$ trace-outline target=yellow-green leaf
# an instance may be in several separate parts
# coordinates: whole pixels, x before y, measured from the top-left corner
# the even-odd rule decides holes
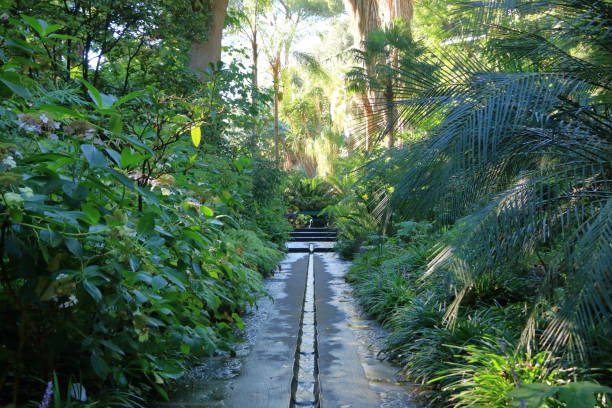
[[[196,126],[191,128],[191,135],[192,141],[195,147],[198,147],[201,141],[201,128],[198,126]]]

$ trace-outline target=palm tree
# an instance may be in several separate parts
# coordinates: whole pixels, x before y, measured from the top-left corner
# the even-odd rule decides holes
[[[426,276],[446,275],[456,298],[447,309],[447,323],[452,324],[464,296],[486,275],[497,267],[536,257],[544,275],[533,303],[534,311],[522,337],[526,344],[538,343],[572,358],[589,359],[597,331],[610,332],[612,273],[612,124],[610,117],[610,94],[612,79],[612,5],[604,0],[519,0],[511,2],[490,0],[464,3],[458,11],[462,25],[457,27],[457,38],[432,54],[400,59],[397,68],[388,67],[396,76],[392,106],[400,123],[408,123],[426,132],[426,138],[388,155],[382,167],[397,166],[401,171],[391,203],[397,212],[415,218],[437,217],[440,224],[454,224],[455,233],[445,242],[446,246],[431,262]],[[535,336],[540,305],[547,304],[547,324],[541,336]],[[554,251],[556,259],[544,262],[540,256],[542,251]],[[384,109],[375,113],[383,120]],[[384,87],[371,80],[369,85]],[[553,289],[563,290],[563,297]]]
[[[408,25],[400,20],[391,24],[382,30],[371,32],[363,45],[363,49],[356,49],[352,50],[354,56],[359,65],[352,68],[346,75],[349,89],[361,96],[365,94],[371,95],[364,107],[363,118],[366,123],[365,140],[366,150],[370,152],[382,136],[387,136],[387,147],[394,148],[396,139],[396,133],[403,128],[398,121],[395,101],[396,97],[396,71],[399,66],[400,58],[404,62],[413,61],[425,51],[422,45],[413,39]]]

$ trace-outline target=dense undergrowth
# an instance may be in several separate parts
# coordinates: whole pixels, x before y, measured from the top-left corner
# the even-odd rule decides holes
[[[217,66],[203,83],[166,52],[187,46],[183,31],[140,46],[143,54],[130,54],[135,38],[118,36],[111,58],[88,73],[89,82],[78,64],[79,39],[73,35],[99,35],[98,20],[73,21],[88,14],[61,13],[62,7],[48,3],[49,8],[11,10],[10,19],[3,13],[0,30],[0,140],[0,403],[4,406],[38,406],[45,392],[42,406],[75,407],[147,406],[143,399],[153,391],[166,396],[165,386],[180,377],[194,359],[228,350],[242,324],[240,316],[262,293],[261,278],[276,268],[290,226],[283,217],[286,208],[280,197],[284,175],[259,152],[264,143],[250,137],[258,119],[244,120],[260,100],[264,105],[267,97],[240,89],[245,76],[237,65]],[[110,29],[131,27],[132,22],[120,18],[149,18],[146,14],[123,16],[124,10],[107,9]],[[144,87],[148,68],[157,71]],[[173,80],[155,82],[162,74]],[[154,31],[146,20],[139,26]],[[44,20],[48,15],[65,24]]]
[[[357,55],[364,64],[349,72],[349,82],[358,91],[366,90],[379,95],[378,111],[369,119],[384,125],[379,136],[400,138],[401,147],[372,149],[368,163],[351,157],[341,163],[352,170],[353,188],[334,209],[341,240],[337,248],[345,257],[357,256],[349,277],[366,312],[380,320],[390,330],[385,355],[400,364],[408,380],[420,383],[425,398],[433,405],[460,407],[597,407],[610,405],[611,342],[612,214],[610,114],[611,9],[609,2],[572,0],[446,3],[456,24],[447,28],[446,38],[437,49],[415,40],[404,26],[394,26],[374,34]]]
[[[521,337],[532,314],[533,297],[543,279],[540,265],[520,261],[511,268],[500,268],[476,283],[458,306],[454,305],[457,293],[449,289],[449,271],[431,271],[428,264],[441,250],[441,242],[454,231],[434,232],[431,223],[407,221],[398,224],[392,237],[373,236],[365,239],[368,249],[357,255],[348,277],[365,312],[380,321],[389,332],[383,354],[390,360],[400,365],[407,379],[422,384],[418,394],[433,406],[479,406],[488,407],[521,406],[520,401],[525,399],[528,407],[538,407],[545,402],[547,407],[579,407],[608,406],[609,401],[599,394],[599,403],[594,400],[596,393],[612,392],[600,383],[609,385],[609,367],[605,355],[606,340],[602,337],[596,361],[588,368],[562,358],[541,346],[524,346]],[[458,307],[455,320],[449,322],[449,309]],[[565,394],[558,396],[556,387],[566,387]],[[543,325],[543,318],[535,324]]]

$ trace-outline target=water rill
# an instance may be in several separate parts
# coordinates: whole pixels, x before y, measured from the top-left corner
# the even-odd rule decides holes
[[[314,287],[315,278],[314,263],[314,246],[311,242],[309,246],[309,258],[306,279],[305,293],[304,300],[298,345],[295,358],[294,377],[292,384],[292,392],[291,407],[310,407],[314,408],[319,406],[318,392],[318,365],[315,298]]]

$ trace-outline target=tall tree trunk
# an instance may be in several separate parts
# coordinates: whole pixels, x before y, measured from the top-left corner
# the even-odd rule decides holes
[[[259,53],[258,44],[258,40],[257,36],[258,36],[257,26],[255,24],[252,31],[253,36],[251,41],[252,51],[252,83],[254,91],[258,88],[258,57]]]
[[[278,166],[280,164],[280,146],[279,117],[279,104],[280,74],[280,56],[279,54],[271,64],[273,80],[274,98],[274,144],[275,160]]]
[[[370,100],[366,91],[360,92],[361,102],[362,107],[364,110],[364,115],[366,123],[365,142],[365,147],[368,152],[371,152],[373,148],[373,142],[376,132],[376,128],[374,114],[372,106]]]
[[[202,42],[192,42],[191,55],[189,68],[196,72],[203,78],[206,72],[209,68],[209,64],[218,62],[221,57],[221,48],[222,34],[225,18],[227,14],[228,0],[212,0],[212,5],[211,9],[212,15],[209,24],[208,35],[206,41]]]
[[[412,0],[344,0],[346,7],[353,21],[354,37],[355,46],[363,50],[363,44],[371,32],[382,28],[386,25],[391,23],[395,18],[400,18],[409,24],[412,18],[413,12]],[[377,129],[373,115],[372,101],[377,101],[383,98],[387,103],[392,96],[392,83],[391,86],[384,95],[370,94],[363,92],[359,95],[363,111],[363,115],[366,119],[366,149],[370,152],[373,148],[373,142],[376,136]],[[393,147],[395,143],[395,131],[393,123],[394,119],[394,112],[387,109],[385,121],[387,127],[391,126],[388,142],[389,147]],[[365,67],[368,73],[371,73],[373,67],[366,65]]]
[[[388,136],[388,148],[393,148],[395,143],[395,108],[394,101],[393,82],[393,78],[390,77],[386,79],[386,84],[384,93],[385,113],[385,131]]]
[[[255,20],[251,25],[251,30],[252,38],[251,36],[252,58],[252,74],[251,72],[252,80],[252,100],[251,100],[253,112],[258,112],[258,101],[257,97],[258,89],[258,58],[259,52],[257,20],[257,16],[255,16]],[[258,124],[255,119],[252,123],[253,128],[251,138],[251,151],[255,152],[259,135]]]

